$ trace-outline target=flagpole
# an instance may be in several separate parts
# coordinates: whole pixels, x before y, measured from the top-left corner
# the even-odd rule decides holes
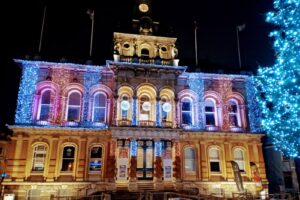
[[[195,27],[194,33],[195,41],[195,61],[197,67],[198,65],[198,60],[197,45],[197,27],[198,29],[197,25],[197,21],[194,21]]]
[[[237,41],[238,56],[239,66],[240,70],[241,68],[241,60],[240,51],[239,36],[239,28],[240,27],[236,26]]]
[[[44,30],[44,26],[45,22],[46,12],[47,6],[44,6],[43,18],[42,23],[41,31],[40,36],[39,46],[38,53],[42,52],[41,51],[42,45],[43,34]]]
[[[90,47],[89,55],[91,58],[92,54],[93,40],[94,25],[94,9],[91,14],[90,12],[92,23],[91,28],[91,32]]]

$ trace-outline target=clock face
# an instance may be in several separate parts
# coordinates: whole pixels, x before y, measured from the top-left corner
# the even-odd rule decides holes
[[[144,13],[148,11],[149,9],[148,5],[144,3],[142,3],[139,5],[139,9],[141,12],[145,12]]]

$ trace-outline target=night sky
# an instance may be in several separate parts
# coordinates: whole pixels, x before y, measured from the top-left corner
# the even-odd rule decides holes
[[[272,9],[272,0],[211,0],[207,1],[193,0],[152,0],[151,16],[153,20],[161,23],[157,35],[177,37],[177,45],[179,53],[180,65],[185,65],[189,67],[189,71],[217,72],[221,69],[227,73],[237,73],[241,71],[250,71],[255,74],[258,66],[271,66],[274,62],[274,53],[272,49],[272,40],[267,36],[274,27],[265,22],[265,13]],[[135,0],[111,0],[107,1],[99,0],[90,0],[83,3],[65,3],[53,1],[47,3],[47,9],[41,54],[42,60],[59,62],[62,57],[69,62],[84,63],[87,59],[92,59],[94,64],[103,65],[107,59],[112,59],[112,40],[113,32],[123,32],[132,33],[132,19],[136,17]],[[38,53],[39,40],[45,1],[31,0],[24,2],[10,1],[9,5],[1,6],[0,20],[1,24],[1,40],[0,75],[1,91],[0,124],[13,124],[21,71],[19,67],[13,62],[13,58],[22,59],[33,59]],[[89,58],[89,52],[91,21],[86,12],[88,8],[95,9],[95,22],[93,56]],[[236,25],[246,24],[246,28],[239,33],[240,41],[242,67],[240,70],[238,63]],[[194,21],[197,21],[198,30],[197,34],[198,42],[198,66],[195,66]]]

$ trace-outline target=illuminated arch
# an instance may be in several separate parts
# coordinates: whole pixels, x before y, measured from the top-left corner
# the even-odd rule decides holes
[[[137,107],[138,112],[137,118],[141,126],[143,124],[141,123],[146,123],[146,126],[154,126],[154,123],[156,119],[156,96],[157,98],[156,88],[151,84],[141,84],[137,89],[137,96],[138,100]],[[147,105],[150,107],[146,110],[145,111],[144,104],[146,102],[150,102]],[[142,101],[147,100],[144,102]]]
[[[155,57],[155,54],[154,49],[152,45],[148,43],[143,43],[141,44],[140,45],[138,51],[139,52],[138,56],[141,56],[142,52],[143,49],[147,49],[149,53],[149,58],[151,58]]]
[[[198,98],[197,94],[193,91],[189,89],[187,89],[180,91],[178,94],[179,101],[178,102],[177,109],[177,113],[178,123],[182,125],[180,126],[188,126],[186,127],[197,125],[198,123],[198,118],[195,116],[198,116]]]
[[[240,127],[244,129],[247,127],[246,113],[245,106],[245,101],[244,97],[240,93],[234,92],[232,94],[227,97],[226,103],[228,110],[229,120],[232,121],[237,121],[235,122],[229,122],[231,125],[232,126]],[[236,109],[232,106],[236,105]]]
[[[221,104],[222,100],[220,94],[214,91],[209,90],[204,93],[203,102],[204,119],[204,126],[205,126],[207,130],[217,130],[219,129],[217,128],[222,126],[222,102]],[[212,127],[209,126],[215,126],[217,129],[215,129]],[[212,125],[213,120],[214,120],[214,123]],[[214,105],[211,105],[211,101],[212,103]],[[213,119],[212,118],[213,116],[215,118]]]
[[[175,96],[174,91],[169,88],[165,88],[161,89],[159,94],[160,100],[160,115],[163,127],[172,127],[176,124],[174,120],[174,118],[176,111],[175,107],[176,109],[174,98]],[[163,106],[164,106],[165,103],[169,103],[167,104],[171,105],[171,110],[168,112],[165,111]]]
[[[134,93],[133,89],[129,86],[127,85],[123,85],[118,89],[118,93],[117,110],[117,121],[118,123],[121,119],[122,123],[124,120],[125,125],[129,125],[129,122],[130,124],[132,119],[133,105],[133,99]],[[123,100],[124,100],[128,101],[129,105],[129,106],[128,110],[122,110],[121,104]]]
[[[94,122],[94,125],[99,124],[104,124],[102,123],[109,124],[111,120],[112,101],[113,95],[111,89],[105,85],[101,84],[97,84],[92,86],[89,92],[89,106],[88,119],[93,122]],[[102,112],[103,110],[104,112],[104,120],[100,120],[100,121],[95,119],[95,111],[97,110]],[[96,105],[95,102],[95,98],[99,98],[103,95],[105,97],[104,101],[105,101],[103,105]]]
[[[33,119],[38,120],[42,120],[40,119],[45,117],[41,117],[41,113],[43,101],[43,93],[44,95],[46,91],[50,91],[50,99],[48,103],[47,102],[48,106],[45,105],[44,107],[45,109],[45,106],[48,107],[48,115],[47,119],[42,119],[46,122],[47,120],[48,122],[57,117],[57,105],[54,103],[56,103],[58,98],[58,94],[60,93],[60,89],[59,86],[55,83],[51,81],[43,81],[37,84],[35,94],[33,106],[33,111],[32,115]]]

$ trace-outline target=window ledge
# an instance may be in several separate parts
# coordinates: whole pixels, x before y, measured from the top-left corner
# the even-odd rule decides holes
[[[213,132],[214,131],[219,131],[219,127],[217,126],[206,126],[206,130],[209,131]]]
[[[74,127],[79,125],[79,123],[74,121],[67,121],[66,123],[65,121],[65,126],[67,126]]]
[[[235,132],[243,132],[244,131],[242,127],[230,127],[230,131]]]
[[[92,126],[95,127],[104,127],[107,125],[105,123],[99,122],[93,122]]]
[[[50,122],[45,120],[37,120],[36,123],[37,125],[46,126],[50,125]]]

